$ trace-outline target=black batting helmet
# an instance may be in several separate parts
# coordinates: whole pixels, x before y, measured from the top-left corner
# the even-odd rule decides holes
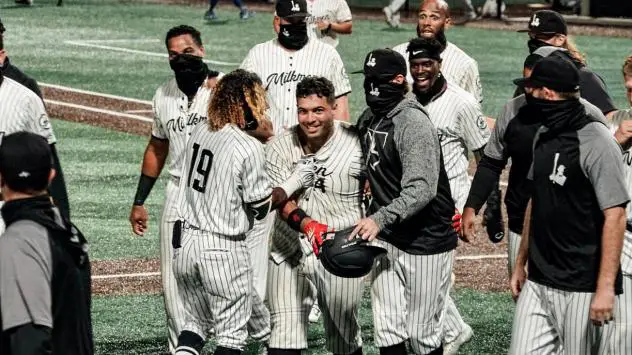
[[[336,276],[347,278],[358,278],[366,275],[371,271],[376,257],[386,253],[386,249],[378,246],[370,245],[367,241],[357,237],[351,240],[347,240],[354,228],[352,227],[343,230],[334,232],[333,236],[324,241],[319,254],[319,258],[324,268],[332,274]]]

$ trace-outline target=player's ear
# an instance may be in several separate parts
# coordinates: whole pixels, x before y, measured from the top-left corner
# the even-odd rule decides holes
[[[280,17],[279,17],[275,15],[273,18],[273,27],[276,34],[277,32],[277,35],[280,31]]]
[[[445,25],[445,29],[449,29],[452,25],[453,23],[451,17],[446,17]]]
[[[202,55],[203,58],[206,54],[204,46],[200,46],[200,51]]]
[[[56,175],[56,171],[55,169],[51,169],[49,175],[48,180],[48,184],[50,185],[52,181],[55,177]]]

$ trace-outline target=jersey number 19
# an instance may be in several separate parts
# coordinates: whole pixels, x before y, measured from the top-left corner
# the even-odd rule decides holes
[[[200,150],[200,145],[196,142],[193,146],[193,152],[187,180],[187,187],[191,187],[191,181],[193,176],[194,166],[198,177],[194,178],[192,188],[201,193],[205,193],[206,188],[213,159],[213,154],[210,150],[204,149]],[[198,158],[198,153],[199,155],[199,161]]]

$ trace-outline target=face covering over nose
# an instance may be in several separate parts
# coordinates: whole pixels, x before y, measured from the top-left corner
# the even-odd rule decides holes
[[[201,57],[189,54],[179,54],[170,60],[170,65],[175,74],[177,84],[181,91],[190,97],[195,95],[199,87],[204,83],[210,72],[207,66],[203,61]]]
[[[366,78],[364,82],[365,98],[367,104],[375,116],[384,116],[390,112],[404,97],[406,93],[406,83],[399,84],[388,82],[390,81],[376,80]]]
[[[306,44],[308,40],[307,29],[307,24],[304,22],[294,24],[280,24],[280,30],[278,34],[278,40],[281,45],[286,48],[292,50],[299,50]]]
[[[527,45],[529,49],[530,54],[531,54],[539,48],[545,46],[551,46],[551,45],[547,43],[542,41],[535,38],[531,39],[527,42]]]

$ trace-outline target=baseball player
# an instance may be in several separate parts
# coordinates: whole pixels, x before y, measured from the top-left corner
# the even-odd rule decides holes
[[[321,76],[331,80],[336,90],[336,115],[337,119],[348,121],[348,95],[352,90],[341,57],[333,47],[322,42],[309,38],[306,19],[308,15],[306,0],[279,0],[276,4],[276,13],[274,19],[274,28],[278,38],[254,46],[249,52],[241,64],[241,68],[257,73],[262,80],[267,93],[267,97],[270,107],[269,116],[272,120],[276,136],[297,123],[296,90],[297,83],[305,77],[310,75]]]
[[[1,212],[8,228],[0,237],[0,352],[4,355],[45,354],[94,355],[90,307],[91,301],[90,261],[88,257],[86,239],[68,219],[62,218],[60,212],[51,202],[47,189],[55,173],[52,162],[53,158],[48,141],[36,133],[21,131],[3,137],[0,147],[0,173],[5,203]]]
[[[371,283],[375,339],[381,354],[397,355],[406,353],[405,341],[409,341],[415,354],[443,354],[443,326],[441,318],[449,290],[454,250],[457,244],[457,235],[451,224],[455,208],[447,175],[445,171],[437,132],[423,107],[415,100],[405,98],[408,86],[406,82],[407,68],[406,61],[401,54],[389,49],[379,49],[368,53],[364,63],[364,87],[366,103],[370,107],[358,119],[358,126],[372,198],[366,218],[359,220],[351,236],[371,241],[377,237],[387,250],[387,254],[377,260],[377,264],[370,277]]]
[[[307,17],[309,16],[306,0],[279,0],[276,4],[276,11],[273,23],[277,38],[254,46],[248,53],[241,65],[243,69],[257,73],[264,83],[267,94],[267,99],[269,106],[269,116],[272,120],[275,135],[279,135],[287,128],[297,124],[296,87],[297,83],[307,76],[312,75],[325,77],[333,83],[336,90],[335,117],[340,120],[348,121],[348,95],[351,91],[351,86],[340,55],[333,47],[308,35]],[[268,245],[269,233],[274,215],[273,212],[268,219],[256,224],[249,236],[250,240],[259,241],[260,245]],[[267,255],[263,253],[253,259],[258,260],[256,270],[267,270]],[[257,283],[257,290],[265,290],[265,279],[260,277]],[[318,321],[319,311],[315,303],[314,313],[311,317],[313,321]],[[254,246],[252,250],[264,250]]]
[[[437,130],[443,156],[444,167],[449,180],[452,197],[459,212],[463,210],[470,187],[470,180],[467,170],[469,165],[468,158],[468,151],[473,151],[477,164],[480,159],[485,145],[491,134],[482,111],[480,105],[473,96],[456,85],[447,81],[441,71],[441,45],[436,39],[416,38],[411,41],[408,47],[410,74],[415,79],[411,96],[417,99],[419,103],[425,107],[432,122]],[[447,329],[461,329],[460,333],[453,341],[447,341],[445,348],[445,354],[456,354],[460,345],[469,340],[473,333],[470,327],[460,320],[460,315],[449,294],[446,303],[446,313],[445,320]]]
[[[10,78],[5,76],[0,70],[0,137],[6,135],[19,131],[26,131],[38,134],[46,138],[50,146],[56,173],[55,177],[48,188],[49,193],[60,210],[63,217],[70,218],[70,213],[68,197],[63,172],[61,168],[60,161],[56,149],[56,140],[51,123],[45,109],[42,99],[29,89]],[[4,230],[4,223],[0,221],[0,232]]]
[[[533,146],[533,160],[528,177],[534,184],[525,220],[525,228],[511,283],[512,295],[518,300],[513,324],[510,354],[556,353],[575,354],[605,354],[613,316],[614,306],[623,290],[620,263],[625,225],[625,209],[629,199],[626,187],[620,149],[608,129],[601,113],[593,114],[579,97],[579,72],[572,63],[562,58],[551,56],[537,62],[530,77],[516,80],[528,89],[533,98],[526,104],[541,122]],[[527,260],[529,272],[525,275]]]
[[[16,81],[31,90],[41,98],[42,96],[41,91],[36,81],[25,74],[21,70],[11,63],[4,48],[3,35],[6,30],[0,18],[0,72],[6,77],[8,77]]]
[[[426,0],[421,3],[417,28],[417,37],[438,40],[442,45],[441,60],[441,72],[447,81],[454,84],[473,95],[478,102],[482,102],[483,98],[477,62],[456,46],[447,40],[445,34],[445,28],[450,25],[452,21],[448,4],[443,0]],[[483,223],[486,225],[488,234],[493,241],[501,241],[504,237],[504,226],[502,220],[499,186],[498,185],[493,194],[489,197]],[[449,345],[468,341],[472,334],[471,327],[464,322],[457,309],[453,306],[453,302],[449,301],[446,321],[445,343]],[[405,42],[393,48],[407,59],[409,55],[407,51],[409,42]],[[410,84],[414,86],[414,80],[411,74],[409,64],[407,60],[408,71],[407,79]],[[453,348],[459,348],[455,344]]]
[[[387,24],[394,28],[399,28],[401,15],[400,12],[401,7],[406,3],[406,0],[391,0],[388,6],[384,7],[383,10],[384,16],[385,14]],[[477,15],[475,10],[472,4],[471,0],[462,0],[463,4],[465,8],[465,16],[468,21],[476,19]]]
[[[256,14],[249,10],[246,6],[242,4],[242,0],[232,0],[234,5],[240,9],[240,19],[245,20],[250,18]],[[218,20],[217,14],[216,16],[215,12],[215,8],[219,0],[209,0],[209,9],[204,16],[204,20],[209,21],[214,21]]]
[[[309,15],[307,19],[308,25],[308,36],[311,38],[316,38],[336,48],[339,42],[338,34],[352,34],[352,14],[346,0],[311,0],[306,2]]]
[[[624,237],[623,251],[621,257],[621,265],[623,276],[623,294],[628,296],[620,297],[615,310],[614,329],[612,335],[609,349],[611,354],[632,355],[632,297],[629,296],[632,291],[632,210],[628,204],[626,231],[625,230]],[[611,129],[614,133],[615,138],[624,150],[623,160],[628,193],[632,194],[632,114],[632,56],[629,56],[624,63],[623,68],[623,74],[626,91],[626,95],[631,109],[617,111],[613,116],[611,123]]]
[[[530,40],[528,42],[530,54],[542,57],[553,55],[561,56],[573,62],[580,72],[580,90],[582,97],[598,107],[607,117],[616,110],[613,101],[608,93],[607,88],[603,79],[587,67],[585,58],[575,46],[573,42],[567,34],[567,26],[563,17],[555,11],[547,10],[541,10],[533,13],[530,19],[528,29],[520,30],[518,32],[528,32]],[[523,93],[522,89],[518,86],[517,95]]]
[[[208,108],[208,121],[193,128],[183,156],[182,180],[178,187],[178,219],[172,238],[174,250],[174,272],[185,309],[185,321],[178,339],[177,355],[198,355],[203,347],[210,330],[214,329],[217,342],[216,355],[242,354],[248,334],[254,339],[265,343],[270,334],[269,321],[270,315],[254,287],[254,273],[246,234],[253,226],[255,220],[263,220],[271,210],[283,204],[296,188],[301,188],[313,174],[312,166],[306,165],[279,187],[272,189],[265,170],[264,144],[250,134],[266,121],[265,112],[267,106],[261,80],[253,73],[239,69],[221,78]],[[253,318],[260,324],[253,328]]]
[[[192,128],[207,119],[207,110],[214,86],[220,74],[210,70],[202,60],[205,52],[199,31],[192,27],[183,25],[171,28],[167,33],[165,42],[169,57],[169,62],[174,74],[172,78],[157,89],[152,101],[154,114],[151,137],[144,154],[140,177],[129,219],[134,233],[142,237],[147,230],[148,214],[144,204],[163,168],[169,155],[169,178],[166,189],[165,198],[160,224],[161,274],[169,336],[169,350],[174,352],[184,319],[184,311],[172,270],[173,255],[171,241],[173,226],[178,217],[176,209],[177,188],[180,180],[184,151]]]
[[[267,161],[266,168],[273,183],[280,184],[291,179],[293,168],[308,159],[313,166],[313,183],[297,193],[298,197],[290,201],[275,221],[272,236],[267,298],[271,315],[271,333],[269,355],[283,355],[299,354],[308,347],[308,314],[317,296],[323,313],[327,350],[334,354],[362,354],[360,329],[357,317],[363,289],[363,278],[343,278],[335,276],[325,270],[317,258],[320,247],[327,231],[351,228],[362,215],[362,196],[364,181],[362,152],[357,134],[354,128],[348,124],[334,119],[335,89],[332,83],[324,77],[305,77],[297,86],[298,124],[278,136],[270,143],[266,151]]]

